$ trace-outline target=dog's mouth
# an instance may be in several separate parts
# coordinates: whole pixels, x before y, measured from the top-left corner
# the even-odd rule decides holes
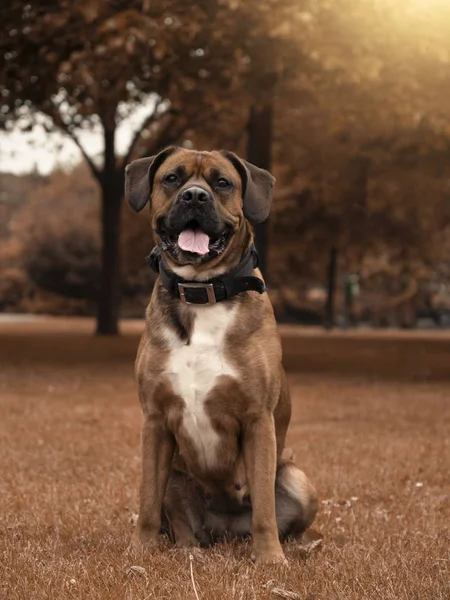
[[[233,234],[233,229],[231,225],[226,225],[221,233],[217,234],[204,232],[197,221],[193,220],[188,222],[182,230],[178,232],[168,232],[164,226],[163,220],[158,225],[158,234],[162,241],[163,250],[170,252],[175,259],[185,262],[194,262],[196,263],[205,262],[221,254],[225,249]]]

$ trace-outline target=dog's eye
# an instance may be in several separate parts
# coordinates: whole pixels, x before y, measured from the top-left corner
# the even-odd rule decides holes
[[[235,484],[235,489],[236,491],[240,491],[241,489],[241,485],[239,484]]]
[[[173,184],[177,182],[178,181],[178,177],[177,175],[172,173],[172,174],[167,175],[164,179],[164,182],[169,184]]]
[[[224,189],[230,187],[231,185],[229,181],[224,178],[219,178],[216,183],[216,187]]]

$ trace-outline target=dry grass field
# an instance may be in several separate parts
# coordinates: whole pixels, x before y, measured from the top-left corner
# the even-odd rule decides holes
[[[223,545],[193,554],[174,548],[162,539],[160,549],[137,556],[127,550],[132,527],[130,521],[137,508],[140,414],[133,378],[133,364],[140,324],[129,323],[121,339],[93,339],[89,320],[43,320],[0,324],[0,596],[1,600],[136,599],[249,599],[278,598],[273,587],[292,593],[291,598],[330,600],[448,600],[450,596],[450,338],[414,335],[326,334],[283,331],[294,409],[289,441],[296,451],[297,459],[319,489],[321,505],[315,528],[324,535],[322,546],[308,554],[299,546],[287,545],[288,567],[252,565],[248,544]]]

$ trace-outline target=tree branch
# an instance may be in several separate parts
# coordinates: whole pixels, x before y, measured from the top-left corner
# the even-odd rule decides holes
[[[140,127],[135,133],[129,145],[128,150],[123,158],[121,165],[121,168],[123,168],[127,165],[131,158],[133,151],[143,132],[145,130],[154,122],[161,118],[163,116],[170,114],[171,109],[168,110],[161,114],[157,113],[159,107],[163,101],[161,98],[155,105],[154,110],[147,117],[143,122]]]
[[[74,133],[69,129],[69,125],[64,122],[61,115],[60,110],[60,105],[54,104],[53,107],[54,110],[46,112],[50,116],[55,126],[64,133],[68,135],[75,143],[79,149],[83,157],[86,161],[90,169],[93,176],[97,181],[101,182],[102,175],[100,170],[96,167],[92,159],[87,153]]]
[[[96,167],[91,157],[87,153],[78,139],[75,134],[68,129],[63,130],[68,134],[78,147],[82,155],[86,161],[90,169],[93,176],[97,181],[101,182],[101,178],[102,178],[100,170]]]

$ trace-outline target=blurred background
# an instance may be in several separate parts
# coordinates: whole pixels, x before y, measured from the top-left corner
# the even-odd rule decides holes
[[[177,0],[68,0],[33,2],[11,0],[1,11],[0,52],[0,308],[1,312],[96,316],[98,334],[117,334],[119,318],[142,317],[155,277],[143,260],[152,247],[148,213],[135,215],[123,201],[124,167],[130,160],[154,154],[170,143],[201,149],[226,148],[273,172],[278,181],[271,219],[259,227],[255,236],[278,320],[331,327],[436,328],[450,326],[450,7],[447,0],[201,0],[196,2]]]

